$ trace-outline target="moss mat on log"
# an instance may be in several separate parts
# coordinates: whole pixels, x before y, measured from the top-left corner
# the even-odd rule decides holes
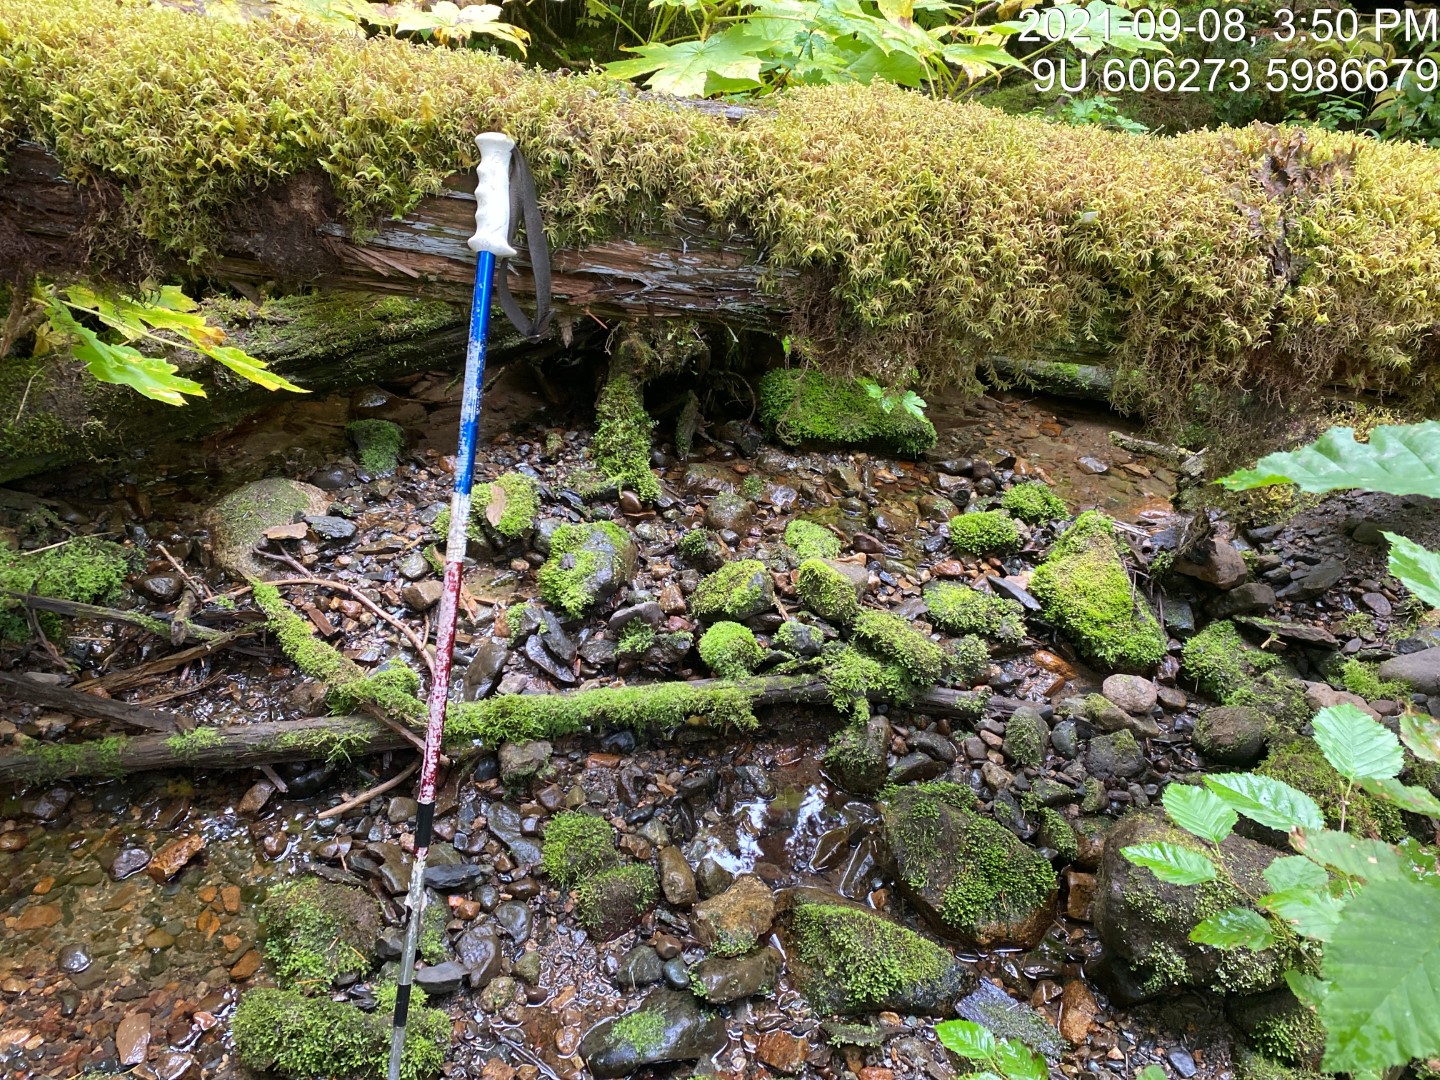
[[[24,134],[47,145],[77,179],[105,179],[126,189],[98,233],[93,252],[136,233],[162,252],[199,264],[217,248],[226,212],[264,187],[323,174],[352,225],[406,212],[456,170],[469,167],[473,133],[498,126],[514,135],[540,178],[546,219],[558,243],[577,244],[666,224],[683,209],[753,234],[772,268],[802,272],[791,296],[792,332],[829,366],[897,378],[913,365],[926,381],[970,384],[977,360],[994,351],[1024,360],[1047,342],[1099,339],[1113,347],[1119,400],[1175,424],[1208,400],[1296,400],[1333,383],[1395,393],[1412,404],[1433,401],[1436,297],[1440,297],[1440,156],[1432,149],[1310,129],[1254,127],[1159,138],[1061,126],[881,86],[810,88],[779,94],[739,121],[635,93],[599,75],[554,75],[494,57],[263,19],[238,24],[128,0],[80,0],[62,5],[0,0],[0,145]]]

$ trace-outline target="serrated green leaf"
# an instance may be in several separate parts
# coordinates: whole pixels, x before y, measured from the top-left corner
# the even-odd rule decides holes
[[[936,1036],[945,1047],[963,1058],[974,1060],[990,1060],[996,1052],[997,1044],[994,1036],[988,1029],[977,1023],[965,1020],[948,1020],[935,1024]]]
[[[1302,936],[1321,941],[1328,941],[1344,907],[1344,902],[1333,897],[1322,890],[1302,887],[1298,887],[1264,895],[1259,901],[1260,906],[1278,916]]]
[[[1295,828],[1324,829],[1324,819],[1318,806],[1311,797],[1282,782],[1269,777],[1245,773],[1231,773],[1204,777],[1205,785],[1237,813],[1268,827],[1287,832]]]
[[[1399,580],[1416,596],[1431,607],[1440,607],[1440,554],[1433,552],[1398,534],[1387,532],[1384,535],[1390,545],[1388,563],[1389,572]]]
[[[1285,981],[1298,1000],[1304,1005],[1312,1009],[1318,1009],[1329,989],[1329,985],[1314,975],[1296,970],[1290,970],[1285,973]]]
[[[1265,919],[1253,910],[1243,907],[1231,907],[1209,916],[1194,927],[1189,936],[1191,941],[1225,950],[1244,947],[1258,952],[1274,944],[1274,935]]]
[[[1403,810],[1413,813],[1440,818],[1440,800],[1425,788],[1406,785],[1394,778],[1366,779],[1359,782],[1361,789],[1372,795],[1394,804]]]
[[[1328,1071],[1378,1071],[1440,1054],[1440,1010],[1437,1006],[1436,987],[1440,987],[1440,880],[1394,879],[1370,882],[1356,893],[1326,946],[1321,973],[1330,986],[1318,1011],[1327,1036],[1323,1067]]]
[[[1137,1074],[1136,1080],[1169,1080],[1164,1071],[1160,1066],[1153,1064],[1148,1065]]]
[[[1356,442],[1352,427],[1332,427],[1315,442],[1296,451],[1267,455],[1252,469],[1241,469],[1218,481],[1229,490],[1241,490],[1287,482],[1296,483],[1303,491],[1319,493],[1342,488],[1357,488],[1397,495],[1421,495],[1440,496],[1440,422],[1430,421],[1417,424],[1375,426],[1367,443]]]
[[[1440,721],[1425,714],[1413,712],[1405,712],[1400,718],[1400,738],[1416,757],[1432,763],[1440,763]]]
[[[1331,830],[1306,830],[1292,837],[1292,844],[1303,854],[1317,862],[1350,876],[1372,881],[1393,879],[1407,876],[1407,865],[1400,852],[1384,842],[1357,837]]]
[[[1237,814],[1208,789],[1186,784],[1171,783],[1162,794],[1162,802],[1167,813],[1175,824],[1194,835],[1217,844],[1230,834],[1238,819]]]
[[[1345,778],[1352,780],[1391,778],[1397,776],[1403,765],[1403,754],[1398,738],[1378,722],[1353,704],[1340,704],[1321,709],[1312,721],[1315,742],[1331,765]]]
[[[268,390],[286,390],[299,393],[310,392],[295,385],[272,371],[262,362],[240,349],[232,346],[202,346],[199,351],[219,362],[242,377]]]
[[[1162,882],[1181,885],[1196,885],[1213,880],[1218,875],[1214,864],[1206,855],[1175,844],[1160,842],[1153,842],[1124,847],[1120,853],[1132,864],[1148,869]]]
[[[678,96],[700,96],[706,93],[706,84],[712,73],[732,85],[743,83],[756,88],[760,86],[761,61],[756,53],[761,44],[738,25],[701,41],[688,41],[676,43],[652,43],[631,49],[638,58],[606,64],[605,69],[612,76],[629,78],[653,72],[645,84],[649,89]]]
[[[996,1050],[993,1061],[999,1072],[1011,1080],[1049,1080],[1049,1071],[1043,1058],[1023,1043],[1011,1039],[1001,1041]]]
[[[1298,888],[1322,890],[1327,889],[1330,877],[1322,867],[1301,855],[1276,858],[1263,870],[1263,877],[1276,893]]]

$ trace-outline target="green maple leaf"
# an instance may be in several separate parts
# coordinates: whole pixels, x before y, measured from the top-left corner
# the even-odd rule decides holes
[[[634,48],[637,59],[613,62],[604,66],[611,76],[631,78],[651,73],[645,84],[648,89],[678,96],[704,96],[709,93],[761,86],[760,73],[761,61],[756,52],[762,44],[738,26],[700,41],[674,43],[654,43]]]

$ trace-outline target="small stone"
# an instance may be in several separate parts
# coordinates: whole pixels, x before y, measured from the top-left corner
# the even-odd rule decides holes
[[[1078,1046],[1087,1040],[1099,1007],[1094,996],[1082,978],[1077,978],[1066,984],[1062,995],[1059,1027],[1061,1035],[1072,1045]]]
[[[527,781],[548,766],[552,753],[552,745],[544,739],[521,743],[503,742],[498,754],[501,781],[508,786],[514,786]]]
[[[243,981],[254,975],[261,967],[263,963],[263,956],[257,949],[250,949],[230,968],[229,974],[233,981]]]
[[[274,793],[276,789],[273,783],[265,778],[261,778],[251,785],[237,805],[237,812],[242,815],[251,816],[258,814],[263,808]],[[148,852],[145,859],[148,861]]]
[[[394,796],[388,801],[386,817],[391,823],[402,824],[415,819],[418,811],[418,805],[415,799],[405,796]]]
[[[429,997],[445,996],[459,989],[467,970],[457,961],[447,961],[437,965],[428,965],[416,971],[415,982]]]
[[[150,861],[150,854],[146,849],[132,846],[124,848],[117,854],[110,867],[110,874],[113,880],[120,881],[146,868]]]
[[[661,888],[667,902],[676,907],[687,907],[699,900],[695,876],[679,848],[671,845],[660,849],[658,856],[658,864]]]
[[[666,584],[659,594],[658,603],[663,613],[668,616],[684,615],[686,608],[684,596],[679,586],[672,582]]]
[[[695,906],[692,918],[692,931],[707,949],[725,955],[733,955],[751,948],[758,938],[769,930],[775,914],[775,905],[772,890],[756,876],[747,874],[738,878],[722,893]]]
[[[144,1062],[151,1039],[151,1014],[137,1011],[127,1014],[117,1027],[114,1035],[117,1054],[120,1064],[127,1066],[137,1065]]]
[[[663,979],[663,963],[655,949],[647,945],[638,945],[622,956],[616,973],[616,980],[622,989],[632,990],[658,983]]]
[[[457,863],[446,865],[426,865],[424,879],[425,885],[435,889],[440,892],[452,892],[470,888],[477,884],[488,875],[484,867],[471,863]]]
[[[422,613],[428,611],[438,603],[443,592],[443,584],[439,581],[431,579],[409,583],[401,591],[401,597],[406,606],[416,613]]]
[[[1109,700],[1129,714],[1139,716],[1150,715],[1157,702],[1157,691],[1154,683],[1150,680],[1134,675],[1116,674],[1108,677],[1103,681],[1101,693]]]
[[[1410,683],[1415,692],[1429,696],[1440,694],[1440,647],[1431,647],[1393,657],[1383,662],[1378,669],[1378,676],[1384,680],[1402,680]]]
[[[156,853],[146,868],[147,874],[158,883],[164,883],[181,869],[205,847],[205,838],[199,834],[191,835],[169,842]]]
[[[412,551],[397,560],[396,567],[400,574],[408,581],[416,581],[428,575],[431,571],[430,564],[421,551]]]
[[[756,1056],[763,1062],[779,1072],[789,1075],[798,1074],[802,1069],[810,1052],[810,1047],[807,1041],[786,1031],[777,1029],[761,1036],[756,1047]]]
[[[1096,886],[1096,879],[1094,875],[1073,869],[1066,869],[1065,878],[1067,891],[1066,914],[1070,917],[1080,921],[1090,921],[1090,912]]]
[[[1388,618],[1394,612],[1390,600],[1382,594],[1377,592],[1364,592],[1360,599],[1362,604],[1374,614],[1382,618]]]
[[[184,582],[179,576],[168,574],[156,574],[144,577],[136,582],[136,589],[155,602],[161,604],[169,604],[178,599],[184,587]]]
[[[357,534],[357,527],[353,522],[343,517],[327,515],[312,515],[305,518],[306,523],[318,539],[329,544],[342,544],[353,540]]]
[[[1168,1059],[1178,1075],[1184,1080],[1188,1080],[1196,1074],[1197,1068],[1192,1055],[1181,1048],[1174,1048],[1167,1055]]]

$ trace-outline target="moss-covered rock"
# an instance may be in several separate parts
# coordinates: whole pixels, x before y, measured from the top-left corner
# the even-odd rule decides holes
[[[628,864],[601,871],[582,882],[577,895],[575,911],[578,921],[599,940],[608,941],[633,928],[654,904],[659,894],[658,878],[650,865]]]
[[[635,542],[624,528],[609,520],[589,523],[561,525],[552,535],[550,556],[537,573],[537,582],[542,597],[572,619],[578,619],[596,605],[616,592],[631,580],[638,554]]]
[[[687,991],[659,989],[651,992],[636,1010],[601,1022],[586,1033],[579,1046],[579,1052],[590,1072],[598,1078],[616,1078],[635,1074],[647,1065],[709,1058],[723,1047],[726,1041],[725,1022],[723,1016],[702,1009],[694,996]]]
[[[808,441],[831,445],[867,447],[912,458],[936,445],[936,428],[925,418],[896,407],[887,412],[857,380],[827,375],[817,370],[779,369],[767,373],[759,382],[760,418],[780,442],[791,446]]]
[[[1114,667],[1137,669],[1153,668],[1166,654],[1167,641],[1152,611],[1130,581],[1110,519],[1098,510],[1084,513],[1061,536],[1032,577],[1029,590],[1043,604],[1045,616],[1061,628],[1089,659]]]
[[[820,889],[793,889],[782,897],[783,920],[792,972],[805,995],[820,1013],[841,1013],[891,1009],[910,1014],[944,1015],[974,983],[974,976],[943,947],[868,908]]]
[[[1231,998],[1227,1003],[1227,1015],[1254,1049],[1268,1057],[1288,1065],[1317,1070],[1321,1064],[1325,1042],[1325,1032],[1314,1009],[1302,1004],[1286,986],[1266,993]]]
[[[899,704],[907,703],[913,696],[915,688],[905,669],[895,662],[882,660],[855,646],[832,643],[822,651],[821,675],[825,682],[835,709],[855,720],[862,720],[870,715],[868,697],[874,696]]]
[[[753,874],[743,874],[735,879],[724,891],[697,904],[692,911],[691,926],[694,934],[711,955],[733,957],[749,952],[770,928],[776,913],[774,896],[770,887]]]
[[[139,552],[100,538],[80,537],[61,545],[33,553],[20,552],[0,544],[0,589],[92,604],[112,601],[121,594],[127,575],[138,567]],[[12,601],[0,599],[0,639],[29,640],[30,629],[22,612],[12,609]],[[51,617],[41,614],[46,633],[55,633],[60,627],[51,623]]]
[[[1034,946],[1049,925],[1058,888],[1055,873],[1049,862],[1001,826],[973,811],[974,795],[967,787],[943,782],[894,789],[883,806],[885,833],[895,859],[899,888],[936,930],[951,938],[982,947],[1004,944]]]
[[[596,815],[575,811],[563,811],[552,818],[546,827],[542,852],[542,869],[562,888],[568,889],[591,876],[616,865],[620,857],[615,844],[615,831],[609,823]]]
[[[1017,645],[1025,637],[1024,610],[1018,602],[1010,598],[980,591],[967,585],[937,581],[925,586],[924,597],[930,617],[936,626],[946,633],[960,635],[979,635],[1003,645]]]
[[[505,539],[519,539],[533,531],[540,506],[538,486],[533,478],[517,472],[506,472],[493,481],[480,485],[475,489],[472,500],[472,529],[478,520],[484,520],[488,524],[492,502],[504,501],[493,527]],[[443,527],[437,517],[436,528],[442,531]]]
[[[814,522],[795,517],[786,527],[784,534],[784,542],[791,547],[802,560],[813,558],[827,559],[836,557],[841,549],[840,539],[828,529]]]
[[[1170,885],[1158,880],[1149,870],[1132,865],[1121,853],[1126,846],[1155,842],[1172,843],[1214,857],[1210,846],[1171,824],[1160,810],[1143,810],[1126,815],[1107,835],[1091,913],[1102,941],[1113,956],[1131,970],[1144,993],[1157,994],[1180,988],[1205,989],[1220,993],[1259,993],[1279,986],[1287,969],[1307,964],[1300,941],[1280,928],[1277,945],[1259,952],[1243,949],[1224,951],[1190,941],[1190,933],[1202,919],[1231,906],[1251,906],[1250,899],[1271,891],[1262,871],[1282,853],[1233,833],[1220,844],[1219,858],[1232,885],[1222,877],[1199,886]]]
[[[1305,701],[1305,687],[1280,656],[1262,651],[1245,641],[1234,624],[1225,619],[1210,624],[1187,641],[1182,650],[1182,671],[1205,693],[1227,706],[1257,708],[1280,726],[1296,730],[1310,718],[1312,711]]]
[[[711,625],[700,638],[698,649],[702,660],[718,676],[731,679],[742,678],[752,672],[764,657],[764,653],[750,629],[738,623],[722,620]]]
[[[1248,768],[1256,764],[1264,754],[1267,741],[1274,727],[1272,722],[1260,709],[1244,706],[1218,706],[1204,711],[1196,721],[1192,737],[1193,744],[1205,762],[1211,765]]]
[[[843,790],[859,795],[873,795],[882,789],[887,777],[887,761],[891,732],[889,722],[882,716],[870,716],[865,719],[851,722],[831,736],[822,758],[826,771]]]
[[[863,608],[854,619],[852,627],[853,637],[873,654],[900,666],[914,685],[920,687],[932,685],[940,680],[944,666],[944,651],[917,630],[904,618],[893,613]]]
[[[1273,739],[1268,755],[1254,771],[1281,781],[1311,796],[1319,806],[1330,828],[1339,828],[1342,803],[1346,805],[1345,826],[1347,831],[1363,836],[1397,842],[1406,836],[1402,817],[1396,806],[1358,790],[1346,790],[1352,788],[1329,763],[1317,744],[1310,737],[1291,736]]]
[[[360,466],[363,471],[371,476],[388,476],[394,472],[398,464],[398,457],[404,442],[404,432],[398,424],[384,419],[363,419],[349,423],[346,427],[346,432],[356,447]]]
[[[265,988],[245,992],[230,1023],[237,1056],[249,1068],[301,1080],[323,1075],[338,1080],[382,1080],[386,1074],[391,1038],[395,988],[389,985],[376,993],[377,1008],[367,1013],[355,1005],[323,997],[307,997],[295,991]],[[439,1074],[449,1045],[451,1026],[448,1016],[442,1011],[412,1001],[401,1068],[402,1080],[426,1080]]]
[[[953,686],[970,687],[986,675],[990,666],[989,647],[983,639],[974,635],[965,635],[950,642],[945,646],[946,664],[945,681]]]
[[[952,544],[958,552],[973,555],[984,555],[1017,551],[1021,544],[1021,535],[1013,518],[1004,510],[964,512],[951,518],[949,524],[949,533]]]
[[[796,575],[796,588],[802,603],[807,609],[827,621],[840,626],[848,626],[860,611],[858,596],[859,592],[853,580],[827,559],[810,558],[801,563]]]
[[[740,622],[758,615],[774,605],[774,584],[764,564],[758,560],[750,559],[729,563],[703,579],[690,599],[691,612],[704,621],[728,620]]]
[[[244,485],[219,499],[202,515],[202,525],[209,530],[216,562],[233,576],[242,579],[268,579],[290,573],[278,564],[256,558],[251,551],[262,541],[265,531],[278,525],[288,525],[305,516],[325,514],[333,501],[330,495],[315,486],[281,478],[267,478]]]
[[[326,992],[336,976],[346,972],[365,974],[371,966],[371,951],[382,924],[378,903],[363,890],[310,878],[277,886],[269,892],[261,911],[265,954],[281,983],[313,994]]]
[[[1015,517],[1033,526],[1070,516],[1068,508],[1046,483],[1038,481],[1024,481],[1014,485],[1003,493],[999,505]]]
[[[597,424],[594,441],[596,463],[605,476],[621,488],[631,490],[643,501],[652,501],[660,495],[659,483],[650,467],[650,455],[654,422],[645,410],[639,386],[631,375],[621,373],[610,376],[596,403]]]

